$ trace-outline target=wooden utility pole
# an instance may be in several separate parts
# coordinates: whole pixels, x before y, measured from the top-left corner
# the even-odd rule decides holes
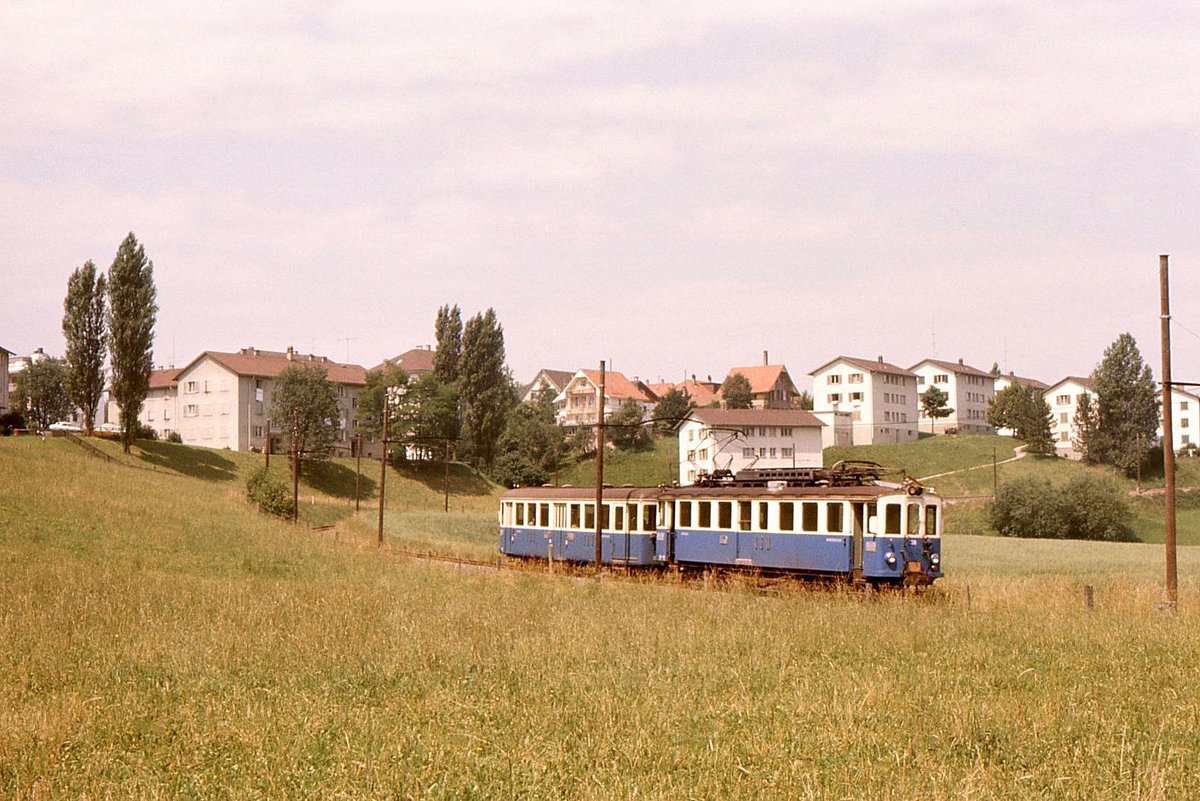
[[[596,568],[600,568],[602,561],[602,517],[604,478],[605,422],[605,406],[606,380],[605,361],[600,360],[597,419],[596,428],[596,485],[594,522],[595,526],[595,550],[594,555]]]
[[[269,470],[270,465],[271,445],[271,421],[269,417],[266,420],[265,434],[266,434],[264,445],[265,467]]]
[[[298,442],[298,410],[294,409],[292,415],[292,446],[291,450],[292,462],[293,494],[293,509],[292,518],[294,522],[298,522],[298,494],[299,462],[300,450]]]
[[[444,448],[444,512],[448,513],[449,509],[450,481],[450,439],[446,438]]]
[[[1177,605],[1176,520],[1176,490],[1175,457],[1173,446],[1173,433],[1172,388],[1168,264],[1168,255],[1160,255],[1159,272],[1160,279],[1162,358],[1162,394],[1163,452],[1165,480],[1165,552],[1166,574],[1166,606],[1174,610]]]
[[[384,539],[384,507],[388,445],[388,427],[390,415],[390,398],[389,394],[385,389],[384,404],[381,464],[381,470],[379,488],[378,529],[378,545],[382,546]]]
[[[356,470],[355,495],[355,506],[356,514],[360,509],[360,485],[362,453],[362,436],[360,433],[357,438],[357,446],[356,453],[357,457]]]

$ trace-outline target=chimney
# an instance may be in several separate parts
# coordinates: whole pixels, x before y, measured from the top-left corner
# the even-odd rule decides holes
[[[964,362],[963,358],[960,357],[958,360],[958,364],[961,366],[965,365],[964,364]]]
[[[255,347],[251,346],[246,349],[246,351],[247,355],[252,356],[257,356],[256,352]]]
[[[884,363],[884,359],[882,355],[878,355],[878,361],[879,365]]]
[[[293,361],[295,355],[293,346],[289,345],[287,348],[286,357],[288,361]]]
[[[768,351],[764,349],[763,354],[763,366],[768,366],[769,364],[768,355]]]

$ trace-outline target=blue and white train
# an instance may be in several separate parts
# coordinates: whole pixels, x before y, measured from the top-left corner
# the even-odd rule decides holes
[[[933,491],[912,481],[886,483],[878,480],[882,469],[857,463],[826,469],[754,470],[708,479],[695,486],[647,488],[605,487],[601,509],[601,563],[632,568],[737,569],[843,579],[857,583],[927,585],[941,576],[942,501]],[[499,551],[507,556],[580,563],[595,561],[595,488],[539,487],[508,490],[501,498]]]

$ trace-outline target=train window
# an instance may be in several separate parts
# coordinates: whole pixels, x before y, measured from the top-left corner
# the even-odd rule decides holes
[[[601,504],[601,528],[604,530],[610,529],[610,514],[611,506],[608,504]]]
[[[908,506],[908,516],[906,532],[908,536],[917,536],[920,532],[920,505],[916,503],[910,503]]]
[[[926,518],[925,536],[937,536],[938,507],[930,505],[925,508]]]
[[[815,502],[803,502],[802,505],[801,527],[804,532],[815,532],[819,529],[818,522],[818,504]]]
[[[581,505],[576,503],[577,504],[571,504],[570,509],[570,527],[574,529],[579,529],[581,526]]]
[[[586,530],[595,530],[595,503],[589,503],[584,505],[584,525]]]
[[[550,520],[549,511],[550,507],[548,503],[539,504],[539,524],[543,527],[550,527]]]
[[[718,503],[718,527],[721,529],[732,529],[733,505],[733,501],[723,501]]]
[[[618,531],[624,531],[624,516],[625,510],[624,506],[618,505],[614,507],[615,523],[615,529]]]
[[[843,520],[844,505],[840,502],[827,503],[826,509],[827,513],[827,531],[834,533],[840,533],[844,531],[844,518]]]
[[[692,523],[692,501],[678,501],[677,508],[678,526],[684,528],[691,527]]]
[[[750,501],[739,501],[739,529],[743,531],[750,531],[752,522],[752,505]]]
[[[698,501],[699,513],[699,519],[698,526],[701,528],[712,528],[712,501]]]
[[[558,529],[562,529],[566,527],[567,519],[567,504],[563,503],[556,503],[554,506],[554,528]]]
[[[656,530],[657,526],[657,506],[653,504],[644,504],[642,508],[642,526],[641,530],[645,532],[651,532]]]
[[[516,526],[523,526],[525,519],[525,505],[522,503],[517,503],[515,508],[516,516]]]
[[[766,501],[758,503],[758,529],[764,531],[769,530],[769,505]]]
[[[885,504],[884,509],[885,517],[885,521],[884,533],[888,535],[897,535],[901,534],[901,509],[899,504]]]
[[[780,502],[780,521],[779,528],[783,531],[790,531],[794,530],[794,506],[793,502]]]
[[[631,503],[627,505],[627,516],[630,530],[636,530],[637,524],[637,506]]]

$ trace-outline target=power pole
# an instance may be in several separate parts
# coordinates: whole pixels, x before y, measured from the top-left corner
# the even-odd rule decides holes
[[[298,410],[294,409],[292,415],[293,419],[292,434],[292,449],[293,497],[293,510],[292,517],[294,522],[298,522],[298,490],[299,468],[299,459],[300,451],[298,443]]]
[[[1165,482],[1165,550],[1166,576],[1166,606],[1173,611],[1177,605],[1176,520],[1176,490],[1175,457],[1173,446],[1173,415],[1171,394],[1172,390],[1168,261],[1168,255],[1160,255],[1159,273],[1160,279],[1162,358],[1162,395],[1163,451]]]
[[[444,512],[448,513],[449,509],[450,471],[450,439],[446,438],[444,448]]]
[[[270,418],[267,418],[265,432],[266,436],[264,445],[265,467],[269,470],[270,465],[271,445],[271,422]]]
[[[388,426],[390,415],[390,393],[385,389],[384,406],[380,482],[379,491],[378,526],[378,545],[382,546],[384,539],[384,506],[388,444]]]
[[[599,382],[596,436],[596,484],[594,521],[595,525],[595,549],[594,556],[596,568],[600,568],[602,560],[602,517],[605,437],[605,405],[606,381],[605,362],[601,359],[599,371]]]
[[[355,496],[355,506],[356,514],[360,509],[360,485],[362,453],[362,436],[360,433],[357,438],[357,445],[356,454],[357,458],[356,469]]]

